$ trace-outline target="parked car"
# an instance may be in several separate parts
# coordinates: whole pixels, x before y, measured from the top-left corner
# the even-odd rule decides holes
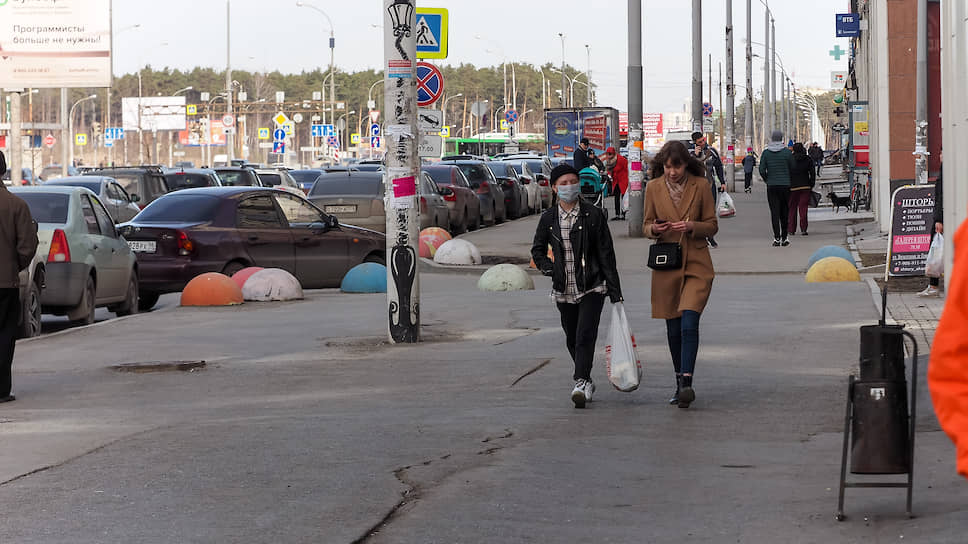
[[[299,185],[287,169],[257,169],[256,171],[263,185],[267,187],[271,187],[292,193],[301,197],[305,196]]]
[[[107,209],[116,224],[128,221],[140,212],[140,208],[137,203],[140,197],[129,195],[117,181],[109,177],[97,175],[60,178],[46,182],[43,186],[59,186],[84,187],[96,194]]]
[[[193,277],[206,272],[219,272],[230,275],[248,266],[282,268],[293,274],[304,288],[338,287],[348,269],[364,262],[385,263],[385,237],[379,233],[339,223],[334,217],[321,211],[302,197],[269,188],[233,187],[190,189],[169,193],[148,207],[133,221],[121,226],[121,231],[136,254],[141,272],[141,309],[153,307],[161,294],[180,291]]]
[[[382,160],[374,159],[365,159],[353,164],[353,167],[360,171],[370,171],[374,172],[379,171],[383,172],[384,168]]]
[[[507,217],[507,210],[505,206],[504,191],[498,183],[490,169],[486,167],[484,161],[475,159],[461,159],[449,161],[442,160],[437,164],[456,166],[461,169],[472,189],[477,193],[480,203],[484,223],[491,225],[505,221]]]
[[[195,164],[191,161],[178,161],[174,163],[173,167],[175,168],[179,168],[186,169],[195,168]]]
[[[62,166],[58,164],[52,164],[43,168],[38,176],[40,181],[47,181],[61,177],[64,177],[62,170]],[[68,166],[67,172],[67,176],[75,176],[79,175],[79,171],[73,166]]]
[[[422,171],[429,175],[441,190],[450,212],[450,229],[452,233],[459,234],[469,230],[477,230],[481,224],[481,205],[477,195],[470,185],[460,168],[452,165],[435,165],[433,166],[423,166]],[[450,189],[449,194],[445,189]]]
[[[163,170],[160,166],[146,165],[148,166],[132,167],[100,168],[93,170],[90,174],[114,178],[128,194],[138,196],[137,204],[142,209],[159,197],[169,192],[169,187]]]
[[[18,332],[18,338],[29,338],[40,334],[42,321],[42,304],[41,299],[46,280],[46,263],[48,255],[38,250],[28,266],[19,272],[19,284],[20,298],[22,305],[21,323]]]
[[[315,204],[325,212],[336,216],[342,222],[365,227],[381,232],[385,232],[384,186],[382,173],[360,172],[351,171],[342,173],[333,173],[322,176],[318,179],[308,197]],[[449,223],[449,209],[437,189],[436,184],[427,184],[428,179],[422,178],[418,189],[420,196],[420,229],[435,226],[447,227]]]
[[[238,186],[259,187],[263,186],[254,168],[247,166],[227,166],[215,168],[215,170],[222,182],[222,186]]]
[[[516,154],[504,160],[509,162],[516,161],[520,161],[528,165],[529,168],[538,182],[538,187],[543,207],[547,208],[551,206],[553,199],[553,192],[550,185],[550,177],[553,166],[552,161],[549,157],[543,155],[529,154]],[[515,168],[520,172],[516,166]]]
[[[551,157],[550,159],[552,168],[564,163],[569,165],[574,166],[573,158],[569,156],[570,157]]]
[[[544,207],[544,200],[538,177],[531,169],[527,162],[522,160],[507,159],[501,162],[503,162],[511,166],[515,172],[527,195],[529,213],[540,213]],[[550,184],[547,185],[550,193]]]
[[[166,181],[171,191],[193,188],[210,187],[221,187],[222,183],[220,178],[214,169],[179,168],[179,169],[168,170],[165,175]]]
[[[24,167],[21,170],[21,185],[34,185],[38,181],[34,179],[33,172],[30,168]],[[12,174],[9,169],[2,175],[2,180],[6,186],[11,186]]]
[[[506,209],[508,210],[508,217],[512,219],[516,219],[528,214],[528,195],[519,179],[517,173],[508,163],[490,161],[485,163],[492,172],[503,190]]]
[[[139,287],[138,265],[134,254],[120,235],[106,208],[92,191],[84,187],[46,186],[10,188],[27,203],[38,226],[38,254],[46,256],[44,288],[41,295],[42,312],[66,316],[76,324],[93,324],[96,307],[105,307],[120,316],[137,312]]]
[[[304,194],[308,194],[310,191],[317,178],[325,172],[320,169],[302,169],[300,170],[294,170],[290,171],[290,175],[293,177],[297,184]]]

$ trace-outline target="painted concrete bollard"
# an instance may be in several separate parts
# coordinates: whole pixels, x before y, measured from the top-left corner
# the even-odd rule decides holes
[[[231,276],[233,280],[238,285],[240,289],[243,289],[245,283],[253,274],[264,269],[261,267],[247,267],[240,270]]]
[[[828,282],[853,282],[860,281],[860,275],[853,263],[840,257],[826,257],[821,259],[811,266],[806,275],[806,280],[809,283]]]
[[[451,235],[444,229],[437,227],[430,227],[422,230],[419,237],[419,256],[425,258],[433,258],[438,248],[444,243],[452,239]]]
[[[348,293],[386,293],[387,289],[387,271],[384,265],[377,263],[363,263],[352,268],[344,277],[341,283],[341,291]]]
[[[249,301],[283,301],[300,300],[305,297],[300,283],[292,274],[285,270],[276,268],[268,268],[256,272],[249,277],[242,289],[244,300]]]
[[[478,282],[478,289],[485,291],[501,291],[534,290],[535,286],[532,278],[527,272],[518,266],[511,264],[500,264],[492,267],[483,273]]]
[[[434,261],[439,264],[454,265],[478,265],[482,263],[482,259],[479,251],[474,244],[462,239],[453,239],[442,244],[438,249],[434,257]]]
[[[839,257],[846,260],[851,263],[854,263],[853,255],[846,249],[840,246],[828,245],[820,248],[812,254],[808,261],[807,266],[808,269],[812,267],[815,263],[824,258],[829,257]]]
[[[211,272],[202,274],[192,279],[183,290],[180,301],[181,306],[222,306],[242,304],[244,299],[242,292],[234,280],[220,273]]]

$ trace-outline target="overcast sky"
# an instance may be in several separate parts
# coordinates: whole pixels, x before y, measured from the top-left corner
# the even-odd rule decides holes
[[[585,45],[590,45],[592,81],[599,86],[598,103],[626,110],[627,28],[627,0],[572,1],[520,0],[491,0],[487,2],[435,0],[418,6],[449,8],[450,23],[449,57],[442,64],[498,65],[504,59],[539,65],[547,62],[562,63],[560,32],[565,35],[565,62],[584,70],[588,65]],[[225,2],[218,0],[127,0],[114,3],[115,73],[133,72],[140,65],[189,69],[196,66],[225,68]],[[325,17],[313,10],[296,6],[296,0],[231,0],[232,67],[253,71],[272,70],[295,73],[329,64],[329,27]],[[679,111],[691,92],[691,0],[642,0],[646,111],[661,112]],[[773,0],[770,5],[776,21],[777,53],[798,86],[828,88],[831,70],[847,70],[846,56],[837,62],[828,53],[836,44],[847,50],[848,39],[835,38],[835,13],[846,10],[847,0]],[[380,69],[382,62],[382,0],[307,0],[327,13],[335,25],[335,61],[340,70]],[[718,85],[718,63],[725,58],[725,0],[703,0],[703,65],[706,78],[708,54],[712,54],[714,85]],[[746,0],[733,0],[736,61],[734,75],[737,85],[745,85]],[[754,55],[763,53],[765,7],[760,0],[753,0],[752,33]],[[762,88],[762,59],[754,58],[754,88]],[[718,87],[714,87],[714,105],[718,106]],[[738,86],[737,97],[746,92]]]

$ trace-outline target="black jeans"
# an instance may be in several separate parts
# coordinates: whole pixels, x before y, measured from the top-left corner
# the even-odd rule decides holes
[[[18,288],[2,288],[0,292],[0,398],[10,395],[12,383],[11,370],[21,311],[21,305]]]
[[[577,304],[557,303],[558,308],[561,315],[561,324],[566,336],[566,346],[574,362],[574,380],[591,379],[590,375],[594,358],[600,320],[605,298],[605,294],[595,293],[587,293]]]
[[[693,374],[697,358],[699,343],[699,325],[700,313],[690,310],[684,310],[680,318],[666,319],[668,342],[676,374]]]
[[[620,189],[617,185],[613,191],[615,215],[617,217],[623,216],[622,207],[622,202],[623,196]]]
[[[752,172],[744,172],[744,189],[750,189],[751,187],[752,182],[753,174]]]
[[[774,238],[781,239],[788,237],[789,204],[790,192],[789,186],[768,186],[767,196],[771,215]]]

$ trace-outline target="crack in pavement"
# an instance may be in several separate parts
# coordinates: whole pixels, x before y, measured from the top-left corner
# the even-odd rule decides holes
[[[516,379],[510,384],[509,388],[512,388],[518,383],[526,377],[540,370],[546,366],[551,363],[552,359],[546,359],[540,363],[520,376]]]

